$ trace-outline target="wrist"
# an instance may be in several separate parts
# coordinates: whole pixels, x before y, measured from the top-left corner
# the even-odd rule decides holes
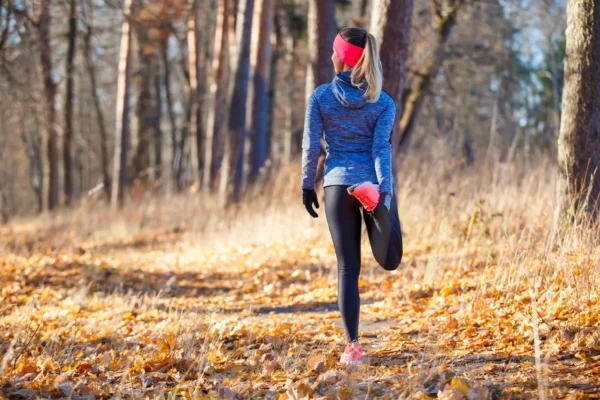
[[[388,211],[391,207],[392,195],[392,194],[388,192],[382,192],[381,195],[381,200]]]

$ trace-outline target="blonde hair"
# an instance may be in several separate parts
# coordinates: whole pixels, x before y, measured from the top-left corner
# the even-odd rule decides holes
[[[360,87],[362,81],[367,83],[367,89],[364,95],[368,102],[372,103],[377,102],[381,94],[383,81],[381,60],[380,59],[378,46],[375,37],[371,34],[367,32],[366,39],[365,50],[357,63],[353,68],[351,75],[351,81],[353,85]]]

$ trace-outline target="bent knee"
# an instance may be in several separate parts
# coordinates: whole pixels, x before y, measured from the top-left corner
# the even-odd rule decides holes
[[[385,270],[390,271],[396,270],[400,266],[402,258],[402,254],[397,255],[399,256],[386,260],[386,262],[381,264],[381,265]]]
[[[398,263],[390,263],[382,265],[383,268],[388,271],[392,271],[397,269],[399,267],[400,263],[401,262],[396,262]]]
[[[402,260],[403,259],[399,258],[392,261],[389,261],[381,265],[386,271],[393,271],[397,270],[400,265],[400,263]]]

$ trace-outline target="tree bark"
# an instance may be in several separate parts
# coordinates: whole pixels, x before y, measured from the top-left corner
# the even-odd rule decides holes
[[[205,76],[204,67],[205,61],[204,52],[202,46],[202,37],[203,27],[200,0],[193,0],[192,17],[188,24],[193,41],[193,45],[190,49],[190,67],[190,77],[194,76],[190,83],[194,94],[194,108],[196,119],[195,124],[196,130],[195,134],[196,140],[196,151],[197,155],[199,184],[202,185],[204,176],[205,150],[204,114],[203,114],[205,90]]]
[[[74,90],[73,67],[73,62],[75,55],[76,47],[77,25],[77,11],[76,0],[71,0],[70,9],[68,43],[68,47],[66,65],[66,88],[65,111],[65,128],[63,140],[64,183],[65,204],[71,205],[73,197],[73,178],[72,163],[73,133],[73,94]]]
[[[569,0],[567,9],[565,82],[562,100],[562,110],[560,134],[558,144],[557,220],[563,225],[566,218],[573,218],[579,206],[586,216],[597,220],[600,203],[600,38],[600,3],[595,0]]]
[[[56,123],[56,110],[55,106],[56,90],[56,84],[53,79],[52,49],[50,43],[50,35],[51,17],[50,8],[52,4],[51,0],[43,1],[39,22],[39,29],[41,49],[41,62],[44,79],[44,89],[46,101],[47,115],[46,121],[47,127],[47,151],[49,170],[48,210],[53,210],[57,208],[59,204],[59,181],[58,158]]]
[[[234,68],[234,82],[233,89],[229,111],[229,133],[230,158],[229,163],[233,176],[233,185],[232,200],[240,201],[243,183],[244,152],[246,135],[246,119],[248,87],[249,83],[250,51],[250,41],[252,29],[254,0],[240,0],[237,21],[238,26],[236,29],[236,47],[239,52],[236,58],[236,64]]]
[[[376,38],[380,49],[386,49],[380,53],[383,71],[383,88],[394,100],[396,107],[396,121],[399,121],[403,111],[403,93],[406,77],[406,63],[410,42],[410,32],[412,24],[413,0],[374,0],[372,6],[371,24],[370,31]],[[395,152],[400,142],[400,125],[395,122],[391,137],[392,161],[393,172],[395,177],[398,168],[399,158]]]
[[[131,80],[131,45],[132,33],[129,20],[131,14],[132,0],[126,0],[122,25],[120,44],[120,51],[118,71],[115,128],[115,151],[113,161],[113,175],[111,195],[111,205],[114,210],[117,206],[122,207],[124,203],[124,191],[126,183],[130,126],[129,115],[129,91]]]
[[[287,27],[286,12],[280,7],[276,7],[274,22],[275,38],[274,50],[272,56],[270,72],[269,96],[270,100],[268,110],[268,125],[266,149],[267,159],[267,165],[272,166],[281,156],[281,152],[277,151],[273,152],[273,148],[277,148],[280,135],[276,133],[276,120],[275,116],[281,93],[280,86],[282,68],[281,61],[284,57],[285,51],[284,42],[286,35],[290,35]]]
[[[7,40],[10,35],[11,20],[13,16],[14,9],[14,5],[9,0],[8,4],[4,5],[2,1],[0,1],[0,9],[5,9],[4,18],[2,21],[0,18],[0,53],[6,45]]]
[[[105,122],[104,115],[98,94],[96,72],[95,65],[92,58],[92,46],[91,42],[92,34],[92,23],[89,19],[87,22],[87,30],[84,37],[85,61],[89,76],[93,102],[96,114],[100,138],[101,162],[101,166],[103,181],[103,187],[107,199],[110,199],[111,195],[111,181],[108,148],[108,136]]]
[[[189,154],[186,150],[187,143],[192,123],[193,110],[195,101],[195,91],[192,83],[195,79],[195,69],[192,61],[190,59],[194,57],[195,47],[190,41],[190,33],[188,30],[187,41],[187,51],[189,57],[185,56],[186,52],[184,51],[183,61],[182,65],[184,70],[185,80],[185,92],[187,98],[184,119],[181,129],[179,152],[181,155],[181,159],[177,173],[178,179],[182,188],[187,185],[186,178],[187,166],[190,160]]]
[[[210,108],[208,112],[207,127],[207,136],[206,151],[204,173],[205,173],[204,182],[205,189],[214,188],[221,167],[223,156],[223,139],[221,133],[224,116],[225,100],[227,89],[228,75],[227,73],[230,14],[232,0],[219,0],[219,10],[217,14],[217,21],[215,39],[213,63],[212,70],[214,74],[210,88]]]
[[[308,65],[306,83],[306,98],[307,100],[314,89],[320,85],[331,81],[334,74],[333,63],[331,58],[333,42],[337,30],[335,16],[335,0],[308,0],[308,54],[309,58]]]
[[[154,77],[155,103],[156,111],[156,122],[154,126],[154,180],[157,181],[161,180],[163,168],[163,157],[162,153],[163,145],[163,134],[161,129],[162,107],[162,84],[159,64],[158,63],[156,73]]]
[[[251,154],[249,178],[253,182],[259,174],[261,169],[265,165],[267,154],[268,118],[269,104],[269,92],[271,72],[272,52],[271,36],[273,28],[274,18],[274,6],[275,0],[265,0],[257,7],[256,14],[258,16],[255,31],[256,35],[253,45],[253,53],[252,62],[254,66],[253,79],[253,97],[252,106],[250,114],[251,122]]]
[[[549,37],[548,42],[549,51],[551,54],[551,58],[550,62],[551,66],[551,73],[552,87],[554,110],[553,108],[554,125],[555,137],[559,135],[560,123],[560,112],[561,108],[560,101],[560,96],[559,92],[560,88],[559,78],[558,63],[556,55],[556,49],[553,40]]]
[[[361,27],[368,29],[367,23],[369,19],[367,13],[369,2],[368,0],[352,0],[352,9],[354,16],[352,21],[356,26]]]
[[[164,77],[165,93],[167,112],[171,128],[172,156],[171,167],[172,165],[173,178],[176,184],[177,192],[182,190],[180,179],[179,179],[183,156],[180,151],[180,140],[177,133],[178,129],[172,99],[170,63],[168,57],[168,40],[164,40],[161,45],[162,56],[164,69]]]
[[[158,59],[157,53],[154,45],[148,36],[149,26],[139,26],[137,30],[137,38],[139,45],[139,56],[140,66],[139,79],[136,85],[139,89],[137,102],[138,136],[136,151],[133,161],[133,168],[135,179],[145,186],[147,185],[150,177],[151,162],[150,155],[150,148],[158,122],[156,106],[156,96],[154,88],[154,78],[156,74]]]
[[[283,136],[284,137],[283,152],[283,160],[286,164],[291,161],[293,156],[293,146],[294,112],[294,101],[293,97],[295,89],[294,73],[295,67],[293,62],[295,45],[293,36],[291,34],[283,38],[285,49],[285,58],[287,69],[286,81],[285,104],[284,116],[285,120]]]
[[[26,147],[30,168],[30,182],[36,198],[37,208],[37,212],[40,213],[43,211],[43,172],[42,149],[41,139],[37,133],[30,134],[27,130],[24,122],[22,122],[22,139]]]
[[[455,25],[458,12],[460,8],[464,3],[464,0],[457,0],[452,8],[444,14],[441,10],[442,7],[438,0],[432,0],[432,10],[435,23],[436,39],[433,46],[432,56],[428,61],[424,69],[416,74],[415,81],[407,91],[408,95],[404,97],[403,111],[401,116],[398,143],[397,149],[406,152],[410,144],[416,121],[428,93],[429,93],[444,59],[445,47]]]

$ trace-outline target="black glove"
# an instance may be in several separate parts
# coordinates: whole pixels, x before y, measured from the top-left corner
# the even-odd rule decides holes
[[[303,189],[303,193],[302,200],[308,213],[313,217],[317,219],[318,215],[314,210],[313,207],[313,203],[319,209],[319,205],[317,195],[314,189]]]

